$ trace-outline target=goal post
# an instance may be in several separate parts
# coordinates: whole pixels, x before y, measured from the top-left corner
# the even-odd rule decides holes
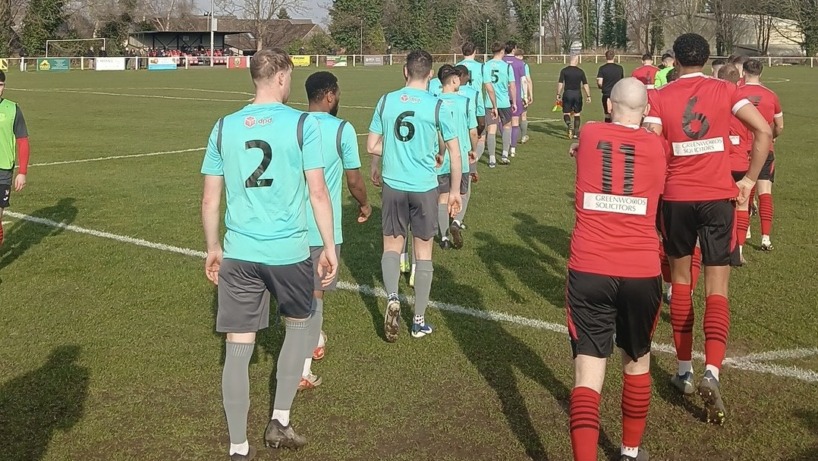
[[[89,42],[102,43],[102,50],[106,49],[107,42],[107,38],[89,38],[85,39],[54,39],[46,41],[45,53],[45,57],[49,57],[49,53],[51,48],[56,44],[65,43],[73,43],[77,44]],[[76,57],[74,56],[59,56],[62,57]]]

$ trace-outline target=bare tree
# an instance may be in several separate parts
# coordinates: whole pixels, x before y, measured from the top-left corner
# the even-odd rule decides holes
[[[307,0],[218,0],[217,5],[221,11],[243,19],[247,19],[251,21],[251,33],[255,36],[256,42],[257,50],[261,50],[264,46],[265,37],[269,36],[271,20],[275,19],[276,15],[282,8],[291,13],[299,13],[303,12]],[[163,0],[166,1],[176,1],[174,0]]]
[[[754,16],[754,21],[756,41],[756,45],[761,55],[767,55],[773,26],[774,18],[773,16],[766,14],[759,14]]]
[[[576,6],[575,0],[555,0],[545,17],[546,33],[551,35],[554,41],[554,47],[558,52],[569,53],[573,44],[579,37],[579,16]]]

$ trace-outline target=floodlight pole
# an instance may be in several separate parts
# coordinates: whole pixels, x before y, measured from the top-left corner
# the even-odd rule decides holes
[[[214,67],[214,7],[214,0],[211,0],[210,13],[210,67]]]
[[[488,29],[489,21],[487,18],[485,25],[485,44],[484,53],[487,57],[488,53]]]
[[[362,57],[361,59],[363,59],[363,32],[364,22],[363,18],[361,18],[360,39],[360,53]]]
[[[543,4],[542,0],[540,0],[539,3],[539,43],[538,62],[539,62],[543,53],[543,37],[544,33],[543,14]]]

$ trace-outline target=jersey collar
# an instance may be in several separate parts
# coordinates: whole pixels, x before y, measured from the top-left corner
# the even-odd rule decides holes
[[[632,129],[638,129],[640,128],[639,125],[628,125],[617,122],[612,122],[612,124],[621,126]]]
[[[695,72],[697,73],[687,74],[679,76],[680,79],[688,78],[703,77],[705,77],[704,76],[703,72]]]

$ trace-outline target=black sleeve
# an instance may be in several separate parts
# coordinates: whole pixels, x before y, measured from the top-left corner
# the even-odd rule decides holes
[[[581,70],[580,70],[582,78],[582,83],[584,84],[588,84],[588,83],[585,72]]]
[[[24,118],[23,113],[19,106],[16,107],[16,112],[13,126],[13,130],[15,138],[19,139],[28,137],[28,133],[26,123]]]
[[[560,71],[558,83],[564,83],[565,79],[565,70],[564,68]]]
[[[604,74],[603,67],[600,67],[598,71],[597,78],[603,78],[604,80]]]

